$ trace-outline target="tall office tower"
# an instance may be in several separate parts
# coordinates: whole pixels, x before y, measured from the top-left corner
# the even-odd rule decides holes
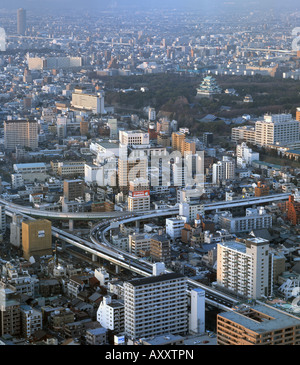
[[[263,120],[255,122],[255,136],[257,146],[279,145],[283,145],[290,143],[299,141],[300,131],[300,122],[293,119],[291,114],[276,114],[272,115],[265,115]]]
[[[165,234],[157,234],[151,237],[150,246],[150,255],[154,262],[160,262],[169,263],[171,260],[171,246],[170,241],[167,235]]]
[[[247,298],[257,299],[271,295],[273,287],[272,256],[269,252],[269,241],[261,238],[252,238],[246,240],[245,244],[235,241],[230,241],[218,243],[217,250],[217,284],[237,294],[239,294]]]
[[[180,335],[185,335],[188,330],[187,285],[186,277],[178,273],[170,273],[144,278],[133,279],[124,283],[125,322],[125,333],[130,339],[134,340],[167,334]]]
[[[19,297],[16,292],[16,288],[11,285],[6,283],[0,282],[0,336],[6,335],[8,334],[12,336],[16,336],[20,335],[21,331],[20,308],[20,304]]]
[[[39,219],[41,220],[29,221],[22,221],[22,241],[23,255],[26,260],[29,260],[30,257],[34,255],[40,256],[52,254],[52,244],[51,221]]]
[[[64,198],[68,201],[73,201],[77,198],[83,198],[84,194],[84,184],[83,180],[77,179],[75,180],[64,180],[63,190]]]
[[[191,292],[191,306],[190,327],[190,332],[193,333],[204,333],[205,331],[205,291],[202,289],[198,288],[196,289],[192,289]]]
[[[217,344],[220,345],[300,345],[300,320],[295,315],[291,315],[268,305],[261,304],[242,304],[233,310],[217,314]]]
[[[22,8],[19,8],[17,11],[17,33],[20,35],[25,35],[26,27],[26,10]]]
[[[4,143],[5,149],[13,151],[18,145],[35,149],[38,147],[38,122],[35,120],[8,120],[4,122]]]

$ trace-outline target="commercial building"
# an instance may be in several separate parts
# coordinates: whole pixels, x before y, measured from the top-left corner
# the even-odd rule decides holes
[[[132,212],[145,211],[150,210],[150,193],[148,181],[143,179],[137,179],[130,182],[129,194],[128,199],[128,210]]]
[[[149,134],[148,132],[144,132],[140,130],[135,130],[131,131],[119,131],[119,140],[121,144],[122,145],[126,146],[139,145],[149,145]]]
[[[218,243],[217,250],[217,284],[226,289],[234,293],[242,295],[246,298],[257,299],[271,295],[273,288],[272,256],[269,249],[269,241],[259,238],[247,239],[245,243],[234,241],[230,241]]]
[[[35,120],[8,120],[4,122],[4,145],[5,149],[13,151],[17,146],[28,147],[35,150],[38,146],[38,122]]]
[[[246,305],[241,305],[237,308],[231,311],[217,314],[217,344],[220,345],[300,345],[300,319],[270,306],[262,304],[248,304]]]
[[[255,127],[251,126],[242,126],[240,127],[236,127],[232,128],[231,133],[231,140],[234,142],[238,143],[243,142],[243,141],[247,143],[254,144],[256,143],[256,138]]]
[[[149,338],[170,333],[173,335],[185,335],[188,330],[187,291],[187,283],[186,279],[182,274],[174,273],[164,274],[140,279],[140,278],[131,280],[124,283],[125,322],[125,333],[129,339],[134,340],[142,338]]]
[[[48,255],[52,255],[52,241],[51,226],[51,222],[47,220],[40,219],[33,221],[22,221],[22,240],[23,256],[27,261],[31,256],[35,255],[39,256]]]

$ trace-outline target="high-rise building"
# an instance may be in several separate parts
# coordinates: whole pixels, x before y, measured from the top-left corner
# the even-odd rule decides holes
[[[130,339],[134,340],[142,338],[149,338],[155,336],[170,334],[175,335],[183,335],[187,333],[188,329],[187,288],[187,283],[186,278],[182,274],[174,273],[170,273],[144,278],[133,279],[124,283],[125,322],[125,333]]]
[[[212,180],[213,184],[217,184],[224,180],[229,180],[234,179],[235,175],[235,161],[227,156],[223,156],[223,160],[213,164],[213,169]]]
[[[51,222],[47,220],[40,219],[33,221],[22,221],[22,241],[23,255],[26,260],[29,260],[30,257],[34,255],[40,256],[52,254],[52,241],[51,226]]]
[[[144,179],[136,179],[134,180],[129,183],[128,209],[128,210],[133,212],[144,211],[150,210],[150,195],[149,184],[148,180]]]
[[[35,150],[38,146],[38,122],[35,120],[8,120],[4,122],[4,143],[5,149],[13,151],[18,146],[28,147]]]
[[[73,94],[72,92],[72,101],[71,103],[73,107],[77,109],[91,111],[96,114],[105,114],[104,103],[104,93],[99,91],[97,94],[89,94],[84,92],[80,92],[77,88]]]
[[[19,8],[17,11],[17,33],[20,35],[25,35],[26,29],[26,10],[22,8]]]
[[[268,305],[260,304],[242,304],[233,310],[217,314],[217,345],[300,345],[300,320],[296,317]]]
[[[217,284],[236,294],[240,294],[246,298],[257,299],[268,296],[272,294],[273,286],[272,256],[269,249],[269,241],[260,238],[247,239],[245,243],[234,241],[230,241],[218,243],[217,250]]]

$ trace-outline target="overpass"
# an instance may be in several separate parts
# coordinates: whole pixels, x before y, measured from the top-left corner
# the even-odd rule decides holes
[[[151,218],[158,216],[170,215],[175,214],[173,215],[179,214],[179,206],[172,206],[166,209],[137,212],[122,211],[102,212],[69,212],[69,213],[54,211],[49,211],[41,210],[16,204],[0,198],[0,204],[6,205],[6,209],[13,210],[17,213],[24,214],[35,217],[64,220],[92,220],[110,218],[108,219],[133,217],[136,218],[140,216]],[[288,199],[291,193],[282,193],[280,194],[276,194],[265,196],[241,199],[204,204],[204,211],[210,211],[224,209],[230,209],[236,207],[249,206],[270,203]]]

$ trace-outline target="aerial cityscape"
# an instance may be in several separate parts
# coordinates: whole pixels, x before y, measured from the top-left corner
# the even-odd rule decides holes
[[[138,349],[173,345],[174,350],[151,353],[148,359],[195,359],[193,351],[211,345],[300,345],[300,5],[294,0],[242,2],[175,0],[141,2],[134,0],[47,1],[0,1],[0,345],[91,345],[114,346],[105,359],[143,360]]]

